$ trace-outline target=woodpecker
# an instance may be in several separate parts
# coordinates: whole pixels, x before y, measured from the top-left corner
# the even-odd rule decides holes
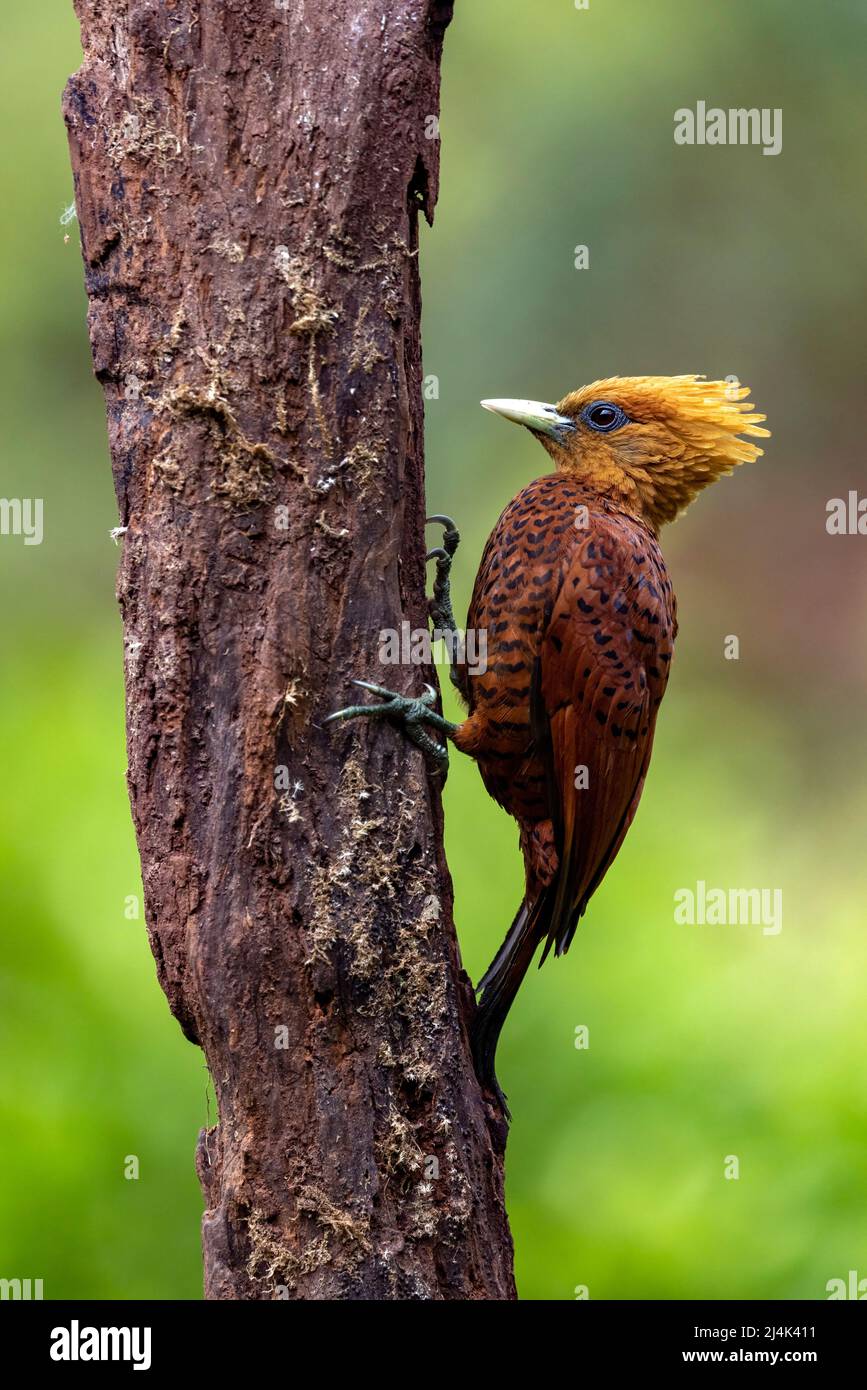
[[[526,400],[482,400],[482,407],[529,430],[548,452],[555,470],[528,484],[504,509],[485,547],[469,607],[466,630],[486,634],[487,662],[469,667],[461,655],[448,578],[460,533],[446,515],[427,518],[443,527],[442,544],[428,554],[437,563],[430,613],[434,626],[456,635],[452,678],[468,710],[458,725],[442,718],[429,685],[419,697],[398,694],[372,682],[357,682],[379,702],[339,709],[329,721],[376,716],[395,724],[445,771],[448,764],[447,741],[476,760],[487,792],[516,819],[525,871],[525,895],[503,944],[478,986],[480,997],[471,1035],[478,1080],[509,1114],[495,1074],[496,1045],[506,1016],[535,953],[562,955],[570,946],[579,921],[619,850],[637,810],[649,767],[657,715],[666,688],[677,628],[675,597],[658,541],[660,527],[676,518],[703,488],[763,452],[751,439],[769,435],[744,386],[688,375],[669,377],[612,377],[575,390],[555,405]]]

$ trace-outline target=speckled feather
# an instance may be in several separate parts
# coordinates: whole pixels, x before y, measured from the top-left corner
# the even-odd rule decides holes
[[[486,546],[470,606],[467,627],[487,631],[487,667],[476,675],[462,671],[462,688],[471,713],[454,735],[457,746],[477,759],[488,792],[518,820],[530,901],[556,882],[556,894],[544,924],[549,943],[566,950],[578,919],[617,852],[638,804],[650,755],[657,710],[665,690],[675,630],[674,599],[658,544],[649,528],[569,476],[555,473],[532,482],[505,509]],[[576,771],[587,768],[586,786],[576,786]]]

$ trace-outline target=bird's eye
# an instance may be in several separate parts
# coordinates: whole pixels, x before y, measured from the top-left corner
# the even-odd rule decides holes
[[[604,401],[596,401],[585,407],[581,414],[583,421],[594,430],[598,432],[610,432],[628,423],[628,417],[620,407],[612,403]]]

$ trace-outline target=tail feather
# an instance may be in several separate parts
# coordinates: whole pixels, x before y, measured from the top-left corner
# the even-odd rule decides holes
[[[526,900],[521,903],[504,941],[490,965],[476,987],[476,992],[482,994],[500,973],[509,959],[515,947],[516,942],[520,939],[526,927],[528,918],[528,908]]]
[[[501,1029],[546,928],[550,895],[545,889],[533,903],[523,902],[501,947],[479,985],[481,996],[472,1031],[472,1046],[475,1069],[480,1084],[496,1095],[507,1117],[509,1112],[495,1073],[495,1056]]]

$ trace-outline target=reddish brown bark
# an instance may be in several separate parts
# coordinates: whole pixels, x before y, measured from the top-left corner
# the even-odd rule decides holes
[[[383,676],[376,659],[379,629],[425,622],[417,216],[436,201],[439,61],[451,4],[420,0],[129,0],[77,0],[85,60],[64,96],[85,262],[94,368],[104,388],[124,550],[118,584],[125,634],[130,792],[143,869],[149,930],[161,983],[186,1036],[203,1047],[218,1096],[219,1124],[200,1138],[206,1295],[212,1298],[513,1298],[501,1162],[469,1060],[465,1023],[473,1006],[454,938],[437,784],[417,751],[383,725],[321,728],[323,715],[346,700],[351,675]],[[401,688],[418,690],[430,674],[415,668],[394,673]]]

